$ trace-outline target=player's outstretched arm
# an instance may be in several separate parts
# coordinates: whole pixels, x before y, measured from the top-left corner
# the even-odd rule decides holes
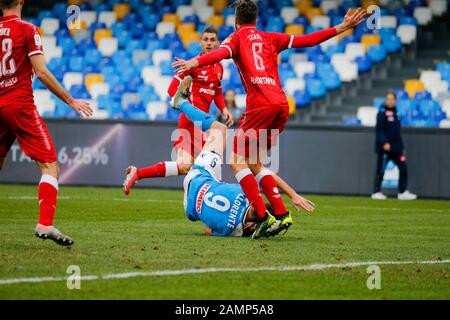
[[[295,48],[312,47],[317,45],[335,36],[355,27],[361,23],[365,18],[367,14],[366,10],[362,8],[358,8],[354,13],[349,9],[342,23],[332,28],[327,29],[311,33],[312,34],[304,35],[294,36],[292,41],[292,45],[291,47]]]
[[[54,94],[60,99],[67,104],[73,109],[83,116],[88,117],[92,116],[93,112],[92,108],[87,102],[80,100],[75,99],[65,90],[54,76],[48,69],[46,66],[45,56],[41,55],[36,55],[29,57],[34,71],[39,80]]]
[[[292,203],[296,210],[299,211],[301,207],[302,208],[308,212],[313,212],[315,209],[315,204],[311,201],[301,196],[285,181],[279,176],[273,172],[273,176],[276,182],[278,187],[286,194],[290,197]]]
[[[226,47],[221,47],[201,56],[186,61],[186,60],[175,58],[176,61],[172,64],[172,66],[177,74],[180,74],[188,71],[193,68],[201,66],[214,64],[219,62],[224,59],[230,58],[230,52]]]

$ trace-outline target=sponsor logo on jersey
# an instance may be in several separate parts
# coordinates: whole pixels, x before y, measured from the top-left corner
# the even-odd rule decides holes
[[[274,79],[267,77],[251,77],[251,83],[254,84],[264,84],[276,86],[276,81]]]
[[[199,92],[202,93],[210,95],[215,95],[215,90],[208,89],[204,88],[200,88]]]
[[[198,75],[198,79],[200,79],[206,82],[207,80],[208,82],[208,76],[206,75],[207,76],[203,75]]]
[[[201,212],[202,206],[204,197],[207,191],[209,190],[210,186],[209,184],[204,184],[202,188],[200,190],[197,196],[196,203],[196,211],[199,215]]]
[[[35,34],[34,37],[36,46],[41,46],[42,44],[42,40],[39,34]]]

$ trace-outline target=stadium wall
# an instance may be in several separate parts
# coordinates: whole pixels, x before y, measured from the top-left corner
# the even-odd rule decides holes
[[[177,127],[174,123],[157,122],[141,123],[102,121],[71,121],[49,120],[48,125],[56,146],[62,170],[60,182],[67,185],[120,186],[123,180],[125,168],[130,164],[138,166],[147,166],[159,161],[170,160],[172,131]],[[374,129],[361,127],[297,126],[289,125],[281,136],[279,145],[280,159],[280,175],[293,185],[296,190],[306,193],[356,195],[367,195],[371,193],[376,159],[374,151]],[[404,128],[403,133],[409,172],[409,189],[421,197],[450,198],[450,130],[442,129],[430,129]],[[5,169],[0,174],[0,183],[36,183],[39,177],[34,164],[21,152],[16,143],[10,152]],[[148,180],[139,182],[139,186],[163,188],[181,188],[182,178],[168,178]],[[234,178],[227,167],[224,172],[224,180],[234,182]]]

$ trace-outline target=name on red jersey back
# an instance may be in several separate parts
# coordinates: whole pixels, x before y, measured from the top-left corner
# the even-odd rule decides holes
[[[14,16],[9,16],[5,17],[0,17],[0,62],[0,91],[0,108],[8,106],[19,106],[34,104],[32,84],[34,74],[30,58],[34,55],[43,54],[42,38],[37,27]]]

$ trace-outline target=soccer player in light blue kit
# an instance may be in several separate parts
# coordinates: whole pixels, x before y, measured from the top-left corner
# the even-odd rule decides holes
[[[196,108],[187,101],[192,77],[186,77],[180,84],[173,101],[173,107],[182,111],[195,124],[201,123],[201,130],[207,132],[206,143],[184,180],[184,207],[189,220],[203,222],[206,226],[205,232],[209,235],[218,236],[251,236],[256,239],[255,234],[258,224],[258,216],[256,211],[249,202],[239,184],[229,184],[221,181],[222,176],[221,171],[223,161],[222,158],[225,147],[227,127],[206,113]],[[309,212],[314,211],[315,204],[300,196],[283,180],[272,172],[279,188],[289,195],[294,206],[298,210],[302,208]],[[276,222],[265,234],[265,236],[275,236],[282,230]]]

